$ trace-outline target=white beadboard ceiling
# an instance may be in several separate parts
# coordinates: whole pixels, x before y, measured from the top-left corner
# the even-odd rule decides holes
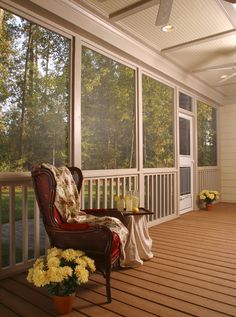
[[[223,0],[173,0],[173,3],[169,21],[176,29],[170,33],[164,33],[155,23],[160,1],[157,0],[153,6],[154,0],[68,0],[98,16],[108,23],[116,26],[123,31],[137,39],[159,54],[165,57],[172,62],[210,86],[225,97],[236,102],[236,76],[232,76],[236,71],[236,66],[228,69],[218,69],[210,70],[204,69],[209,67],[227,64],[236,63],[236,8],[230,3]],[[141,2],[152,3],[153,7],[145,8],[140,11],[126,17],[113,21],[109,19],[109,15],[130,5]],[[229,78],[222,81],[221,76],[227,75]]]

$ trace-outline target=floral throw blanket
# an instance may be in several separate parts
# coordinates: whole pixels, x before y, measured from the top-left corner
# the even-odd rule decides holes
[[[55,202],[55,206],[62,217],[63,221],[67,222],[71,222],[76,217],[81,217],[82,215],[82,220],[87,213],[80,211],[80,207],[79,194],[75,183],[71,173],[69,169],[65,166],[57,168],[53,165],[44,163],[42,166],[48,168],[53,174],[57,184],[56,191]]]
[[[48,168],[52,172],[57,183],[56,193],[55,200],[55,205],[62,218],[66,222],[71,223],[75,222],[82,223],[88,223],[91,225],[97,225],[95,224],[103,225],[107,227],[118,235],[121,243],[121,256],[120,260],[121,264],[125,261],[126,256],[125,255],[124,248],[128,238],[128,230],[120,220],[116,218],[107,216],[103,217],[98,217],[91,215],[89,215],[84,212],[80,210],[80,206],[79,195],[77,188],[72,175],[69,169],[65,166],[57,168],[50,164],[43,163],[42,166]]]

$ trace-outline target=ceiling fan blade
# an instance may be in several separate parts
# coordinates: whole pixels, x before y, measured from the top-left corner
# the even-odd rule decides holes
[[[156,20],[155,24],[156,26],[160,26],[168,24],[169,19],[171,12],[173,0],[160,0],[160,3]]]
[[[225,78],[221,79],[219,82],[219,83],[223,83],[223,82],[227,81],[235,76],[236,76],[236,72],[233,73]]]
[[[193,70],[194,73],[202,72],[212,70],[223,70],[232,69],[236,69],[236,63],[228,63],[230,64],[226,64],[214,66],[207,67],[199,69]]]
[[[225,1],[233,4],[234,3],[236,3],[236,0],[223,0]]]

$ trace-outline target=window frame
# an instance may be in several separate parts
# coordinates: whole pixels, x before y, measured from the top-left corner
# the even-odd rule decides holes
[[[180,89],[178,89],[177,101],[178,107],[178,111],[184,113],[189,114],[187,115],[193,116],[195,112],[195,99],[194,94],[193,96],[190,92]],[[183,108],[181,107],[180,106],[180,93],[186,95],[192,99],[192,102],[191,107],[192,105],[192,109],[191,111]]]
[[[109,176],[114,175],[132,175],[138,171],[139,159],[139,144],[138,139],[139,141],[138,132],[138,66],[108,49],[107,49],[100,45],[90,41],[80,36],[77,43],[77,49],[79,49],[79,54],[80,58],[79,65],[80,63],[79,72],[79,77],[81,80],[82,56],[82,48],[85,47],[94,51],[100,54],[134,70],[134,76],[135,84],[134,82],[135,96],[135,137],[136,149],[135,153],[136,157],[136,167],[132,168],[112,169],[107,169],[85,170],[82,172],[88,176],[94,176],[92,175],[100,176],[105,175]],[[78,130],[80,130],[79,134],[74,135],[76,145],[79,146],[78,151],[74,147],[74,157],[76,162],[81,166],[82,159],[81,158],[81,147],[82,143],[81,136],[81,94],[80,92],[78,107],[77,111],[77,115],[80,119],[79,123],[80,127]],[[81,92],[81,81],[80,79],[79,91]],[[75,123],[78,124],[78,122]]]
[[[177,139],[177,109],[178,111],[177,104],[177,96],[178,86],[173,83],[170,81],[166,80],[158,75],[143,68],[142,68],[140,72],[141,79],[140,84],[140,92],[141,96],[140,100],[141,124],[142,128],[141,129],[142,133],[140,136],[141,143],[140,148],[140,154],[139,152],[141,164],[140,170],[142,170],[144,174],[145,173],[154,173],[157,171],[176,171],[178,163],[177,148],[178,144]],[[173,148],[174,152],[173,153],[174,164],[173,167],[157,167],[153,168],[153,167],[150,168],[144,167],[143,162],[143,104],[142,99],[143,101],[142,88],[142,77],[143,75],[147,76],[173,89],[173,143],[174,141]]]
[[[20,17],[39,26],[49,30],[50,31],[58,34],[70,40],[70,64],[69,85],[69,89],[68,94],[69,92],[68,124],[68,165],[72,165],[74,161],[73,156],[73,133],[74,129],[72,116],[73,118],[74,98],[73,90],[74,82],[74,74],[73,70],[74,66],[74,54],[75,38],[72,32],[70,32],[65,28],[59,25],[40,15],[35,12],[28,9],[22,9],[22,6],[16,4],[12,5],[4,2],[0,4],[0,8]],[[19,173],[28,173],[30,172],[23,171]],[[5,173],[10,173],[9,171]]]

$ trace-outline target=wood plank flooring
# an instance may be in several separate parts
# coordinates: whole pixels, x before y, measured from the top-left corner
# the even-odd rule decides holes
[[[64,316],[73,317],[85,316],[108,317],[122,316],[139,317],[148,317],[152,316],[175,317],[196,316],[209,317],[236,316],[236,204],[228,204],[222,203],[214,206],[213,211],[194,211],[186,214],[177,219],[150,228],[150,234],[153,240],[153,246],[154,258],[138,268],[113,271],[111,280],[113,300],[111,304],[106,304],[104,280],[100,274],[93,274],[88,284],[78,290],[76,301],[73,307],[73,312]],[[0,281],[0,317],[41,317],[56,316],[52,306],[51,300],[44,289],[34,287],[26,281],[25,273]]]

